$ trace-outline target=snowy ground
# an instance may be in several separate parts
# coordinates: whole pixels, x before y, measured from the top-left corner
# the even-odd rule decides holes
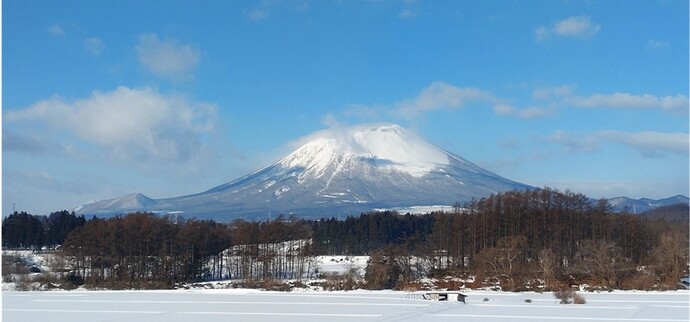
[[[437,302],[415,299],[417,293],[386,291],[374,291],[287,293],[235,289],[229,290],[122,291],[2,292],[2,321],[191,321],[385,321],[447,321],[451,320],[496,322],[501,321],[626,321],[677,322],[689,320],[688,303],[690,293],[686,291],[664,292],[638,292],[582,293],[588,303],[581,305],[561,305],[551,294],[494,292],[490,291],[468,291],[468,304],[457,302]]]
[[[369,256],[316,256],[316,264],[320,274],[343,274],[352,271],[352,273],[358,274],[363,277]]]

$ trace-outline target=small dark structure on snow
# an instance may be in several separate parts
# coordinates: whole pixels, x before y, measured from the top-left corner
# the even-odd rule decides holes
[[[424,299],[438,301],[456,301],[466,303],[467,295],[454,291],[428,291],[423,296]]]

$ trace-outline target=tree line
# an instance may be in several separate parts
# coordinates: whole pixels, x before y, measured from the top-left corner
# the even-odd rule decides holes
[[[104,219],[94,218],[88,221],[64,211],[45,217],[16,212],[2,220],[2,247],[39,247],[49,245],[61,245],[59,249],[71,263],[70,281],[96,287],[159,288],[175,287],[176,283],[224,279],[240,279],[249,282],[300,278],[316,274],[314,260],[315,255],[369,255],[370,259],[363,282],[369,288],[408,288],[424,277],[473,277],[474,286],[500,285],[504,289],[534,289],[537,284],[548,290],[575,283],[585,283],[606,288],[649,288],[655,285],[674,287],[679,278],[688,271],[688,224],[671,223],[626,213],[615,213],[605,200],[593,201],[581,194],[542,189],[528,191],[510,191],[469,202],[451,212],[440,212],[423,215],[401,215],[395,212],[377,212],[348,217],[344,220],[328,219],[309,220],[282,216],[270,221],[253,221],[237,220],[226,224],[208,220],[182,219],[145,213],[136,213]]]
[[[474,276],[478,286],[487,280],[510,290],[525,289],[540,281],[549,289],[584,283],[605,288],[650,288],[655,285],[675,288],[681,276],[688,273],[688,223],[671,223],[661,220],[648,220],[643,217],[626,213],[614,213],[606,200],[592,201],[582,194],[543,189],[528,191],[515,191],[498,194],[469,203],[458,213],[433,213],[434,224],[424,243],[417,244],[414,250],[396,245],[378,252],[389,272],[398,272],[392,284],[399,288],[410,279],[410,255],[428,262],[431,269],[427,276]]]
[[[40,250],[45,246],[56,246],[62,244],[69,233],[78,227],[84,225],[86,221],[83,216],[76,216],[73,212],[63,211],[54,212],[47,216],[37,216],[29,214],[25,212],[15,212],[4,218],[2,222],[2,245],[3,249],[11,249],[18,248]]]

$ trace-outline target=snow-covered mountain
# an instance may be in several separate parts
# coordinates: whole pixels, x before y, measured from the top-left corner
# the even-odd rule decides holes
[[[198,194],[172,198],[152,200],[139,193],[114,199],[89,203],[78,208],[77,213],[106,215],[138,210],[162,212],[181,212],[185,215],[227,221],[237,217],[250,218],[265,218],[269,215],[288,214],[310,217],[357,214],[379,208],[387,208],[429,205],[448,205],[486,196],[493,193],[517,189],[524,190],[533,187],[509,180],[482,168],[458,156],[434,146],[416,135],[397,125],[362,125],[345,128],[324,130],[309,136],[299,148],[278,162],[246,176]]]

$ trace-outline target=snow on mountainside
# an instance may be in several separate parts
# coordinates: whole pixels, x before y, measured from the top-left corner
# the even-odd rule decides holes
[[[254,218],[265,217],[269,214],[294,214],[302,216],[328,216],[340,214],[349,215],[381,208],[405,207],[424,205],[448,205],[486,196],[493,193],[517,189],[524,190],[532,187],[509,180],[479,167],[460,157],[439,148],[397,125],[361,125],[347,128],[324,130],[309,136],[298,149],[276,163],[249,175],[198,194],[172,198],[152,200],[140,194],[84,205],[76,212],[84,214],[116,214],[125,210],[168,211],[182,211],[185,215],[223,220],[230,220],[237,217]]]

